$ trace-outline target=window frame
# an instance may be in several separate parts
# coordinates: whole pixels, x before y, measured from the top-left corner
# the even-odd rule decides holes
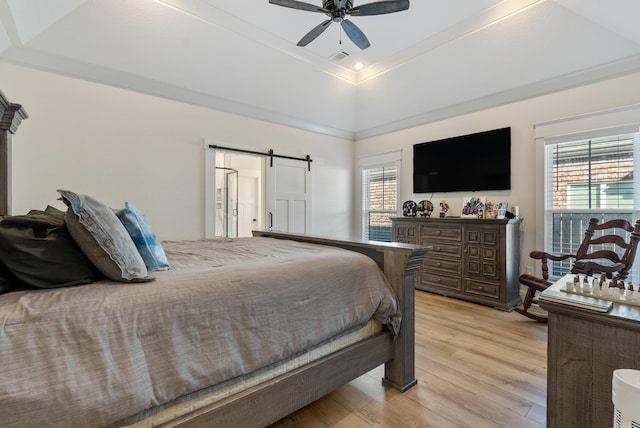
[[[396,167],[396,210],[375,210],[380,212],[384,211],[397,216],[401,207],[401,177],[402,173],[401,164],[401,150],[391,152],[369,155],[358,158],[357,190],[355,193],[358,197],[358,212],[357,221],[358,239],[369,240],[365,235],[365,224],[364,220],[366,215],[370,212],[364,205],[365,196],[363,193],[364,189],[363,174],[365,170],[386,167]]]
[[[543,222],[544,251],[553,254],[559,254],[562,243],[553,242],[557,231],[554,228],[554,221],[558,215],[582,215],[586,218],[593,216],[605,221],[614,217],[626,218],[632,223],[640,217],[640,208],[638,200],[640,196],[640,184],[636,173],[633,179],[633,207],[612,208],[592,207],[569,208],[569,201],[566,207],[560,208],[554,207],[553,188],[553,162],[555,157],[548,148],[562,144],[569,144],[582,141],[595,140],[599,142],[608,138],[612,140],[620,136],[633,135],[633,171],[635,172],[640,164],[640,130],[634,126],[632,133],[628,127],[607,130],[596,130],[592,133],[580,133],[579,138],[575,135],[573,140],[567,136],[560,138],[545,138],[544,143],[543,155],[544,165],[543,175],[544,183],[543,199],[544,203]],[[571,241],[574,246],[561,252],[568,253],[575,253],[577,246],[582,241],[586,223],[583,219],[577,219],[580,225],[577,229],[573,226],[571,232],[574,236]],[[556,269],[564,270],[558,274],[554,273],[555,262],[550,262],[549,275],[551,280],[557,280],[568,268],[572,264],[572,260],[565,262],[557,262],[561,267]],[[629,277],[636,282],[640,278],[640,264],[636,261]],[[593,183],[589,182],[586,186],[602,185],[604,182]],[[595,171],[590,169],[590,174]]]

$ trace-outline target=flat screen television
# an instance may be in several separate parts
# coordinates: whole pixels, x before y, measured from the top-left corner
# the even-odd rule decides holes
[[[511,188],[511,127],[498,129],[429,142],[414,144],[413,171],[413,193],[421,193],[494,190],[505,190]]]

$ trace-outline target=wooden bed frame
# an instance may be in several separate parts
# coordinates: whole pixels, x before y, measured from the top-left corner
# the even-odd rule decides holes
[[[410,244],[335,240],[318,237],[277,232],[253,231],[255,237],[267,237],[334,246],[361,253],[373,259],[383,271],[398,299],[402,314],[402,322],[399,335],[394,338],[391,333],[386,331],[281,376],[175,420],[163,426],[170,427],[264,427],[277,421],[380,365],[385,364],[384,383],[404,392],[416,384],[415,373],[415,353],[414,309],[415,276],[425,254],[429,248]]]
[[[404,392],[416,384],[415,374],[414,299],[415,276],[429,247],[408,244],[335,240],[318,237],[283,233],[254,231],[254,236],[284,239],[334,246],[362,253],[373,259],[383,271],[397,297],[402,313],[402,321],[399,334],[395,337],[387,330],[276,378],[164,424],[163,427],[264,427],[277,421],[380,365],[385,364],[384,383]],[[20,105],[9,103],[0,91],[0,162],[5,172],[0,177],[0,216],[11,214],[11,134],[15,133],[21,121],[29,116]]]

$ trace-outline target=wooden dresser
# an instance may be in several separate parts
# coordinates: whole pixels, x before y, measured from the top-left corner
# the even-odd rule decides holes
[[[579,427],[606,428],[613,426],[612,378],[614,369],[623,368],[640,370],[640,308],[615,302],[609,313],[601,313],[564,304],[540,300],[540,306],[548,311],[548,351],[547,386],[547,427],[552,428]],[[543,293],[552,293],[560,289],[566,278],[563,278]]]
[[[450,217],[442,218],[398,217],[392,219],[393,229],[393,241],[431,246],[432,249],[425,258],[417,277],[416,288],[491,306],[500,309],[509,311],[521,303],[518,280],[520,260],[520,219],[505,220]]]

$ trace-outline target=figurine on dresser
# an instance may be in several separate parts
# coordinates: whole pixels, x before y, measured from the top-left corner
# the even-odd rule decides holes
[[[447,212],[448,212],[450,207],[446,201],[447,200],[442,200],[444,201],[440,202],[440,209],[441,207],[440,217],[443,218],[445,217]]]

